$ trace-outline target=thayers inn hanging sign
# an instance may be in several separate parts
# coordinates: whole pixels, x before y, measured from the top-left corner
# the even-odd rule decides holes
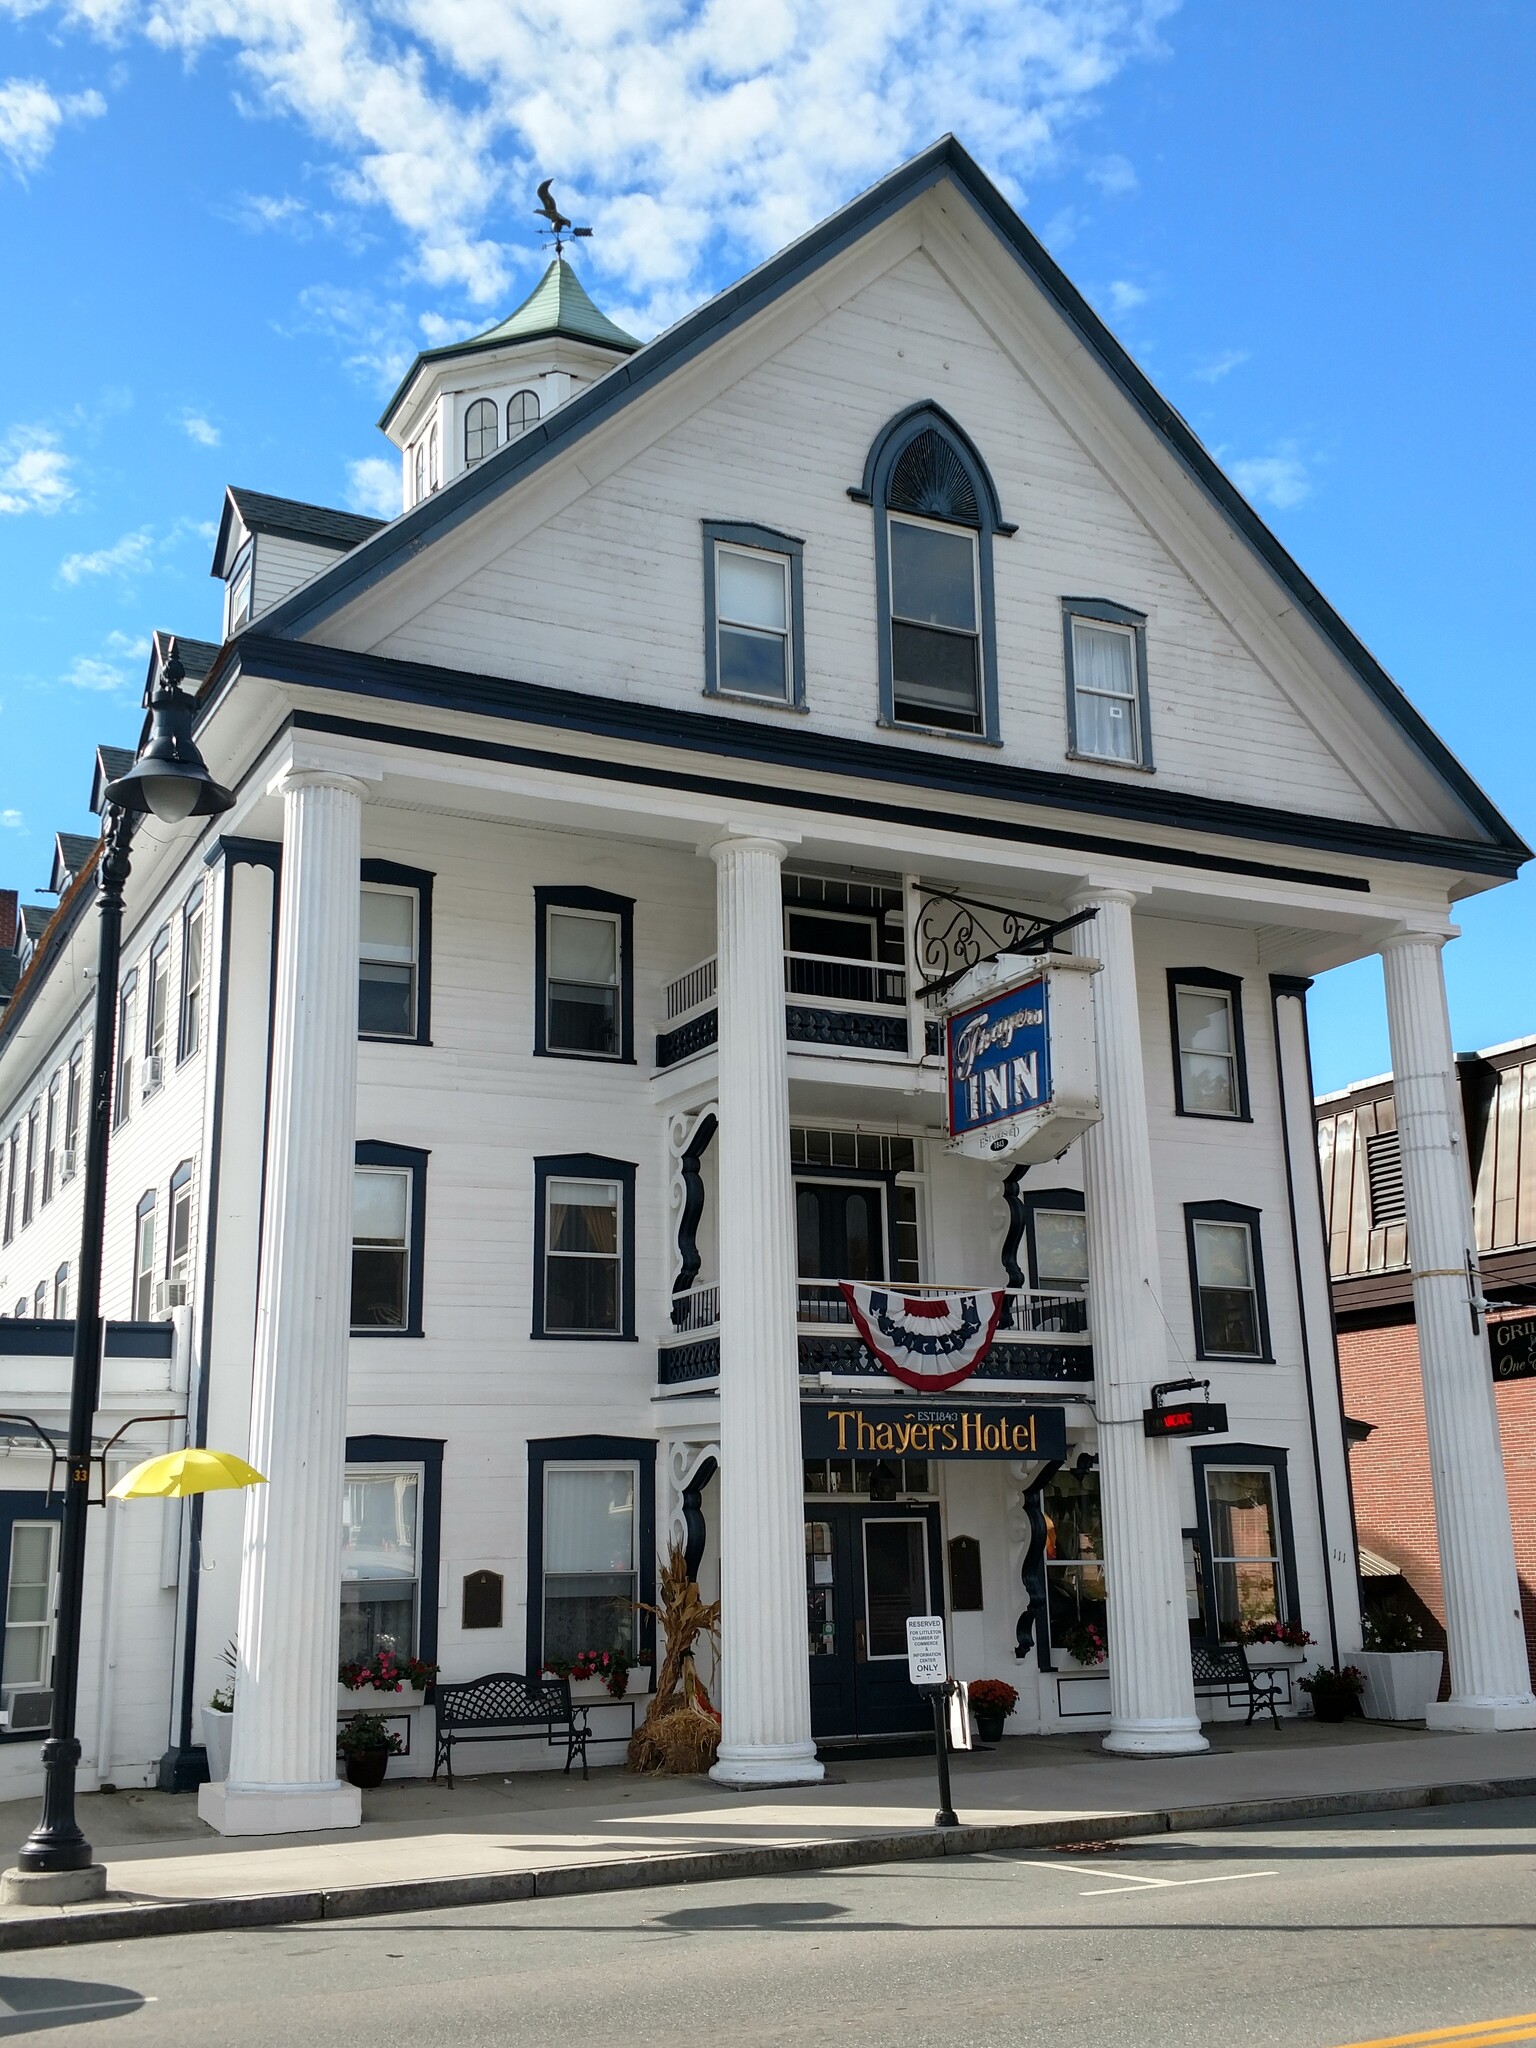
[[[1000,955],[969,970],[946,992],[945,1041],[949,1150],[970,1157],[1028,1163],[1058,1156],[1100,1117],[1091,976],[1100,964],[1088,956],[1049,953]]]

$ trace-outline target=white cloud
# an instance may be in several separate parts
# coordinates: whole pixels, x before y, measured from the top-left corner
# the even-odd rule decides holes
[[[188,437],[199,446],[210,448],[219,447],[221,440],[220,430],[198,413],[188,411],[182,415],[181,424]]]
[[[1214,384],[1250,359],[1250,352],[1245,350],[1227,350],[1194,369],[1193,374],[1198,381]]]
[[[52,433],[38,426],[18,426],[0,441],[0,515],[33,512],[54,513],[70,502],[76,494],[70,477],[71,459],[60,450]]]
[[[1120,197],[1138,189],[1137,173],[1129,160],[1122,155],[1112,154],[1090,165],[1086,173],[1089,180],[1107,197]]]
[[[347,503],[354,511],[388,520],[399,517],[402,507],[401,462],[380,457],[371,457],[349,462],[347,466]]]
[[[0,810],[0,827],[9,830],[24,832],[26,828],[23,814],[19,810],[13,809]]]
[[[1123,317],[1145,303],[1149,296],[1147,290],[1127,280],[1118,279],[1111,282],[1106,291],[1111,313],[1117,317]]]
[[[95,694],[108,694],[120,691],[138,693],[142,683],[143,665],[148,659],[150,644],[148,637],[115,630],[107,634],[98,653],[76,655],[60,679],[68,687]]]
[[[651,323],[698,297],[707,276],[762,258],[945,129],[953,129],[1019,200],[1027,180],[1060,158],[1068,133],[1126,64],[1160,55],[1157,27],[1179,4],[1172,0],[870,0],[828,7],[822,0],[584,0],[304,0],[47,0],[66,19],[105,39],[138,34],[187,58],[215,48],[233,52],[250,109],[294,118],[331,153],[333,186],[352,207],[386,210],[411,243],[417,275],[480,306],[505,299],[512,274],[533,272],[533,186],[553,171],[563,209],[598,229],[588,262]],[[246,202],[252,225],[292,226],[302,215],[283,195]],[[1098,173],[1101,186],[1123,189],[1129,167],[1109,158]]]
[[[60,128],[67,121],[98,117],[106,112],[106,101],[94,90],[58,97],[41,81],[13,78],[0,82],[0,151],[20,179],[41,168],[51,151]]]
[[[124,535],[115,543],[94,551],[68,555],[60,565],[59,575],[64,584],[73,585],[88,577],[107,576],[133,577],[151,566],[153,551],[152,529],[143,528]]]
[[[1255,504],[1286,511],[1300,504],[1310,495],[1311,482],[1305,462],[1292,444],[1283,444],[1266,456],[1231,460],[1226,464],[1229,474],[1242,493]]]

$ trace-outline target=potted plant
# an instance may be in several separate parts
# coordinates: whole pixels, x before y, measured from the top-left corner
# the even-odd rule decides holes
[[[1311,1697],[1315,1718],[1321,1722],[1338,1723],[1360,1712],[1360,1698],[1366,1683],[1364,1673],[1352,1663],[1339,1667],[1321,1665],[1298,1681],[1299,1689]]]
[[[1438,1696],[1443,1662],[1441,1651],[1425,1648],[1423,1626],[1412,1610],[1402,1603],[1384,1603],[1364,1616],[1364,1649],[1357,1655],[1364,1678],[1363,1712],[1368,1719],[1388,1721],[1425,1721],[1428,1707]]]
[[[1058,1640],[1059,1646],[1081,1666],[1095,1666],[1105,1663],[1108,1653],[1104,1634],[1092,1623],[1078,1622],[1064,1629]]]
[[[1312,1636],[1297,1622],[1264,1621],[1245,1625],[1240,1632],[1239,1639],[1247,1652],[1250,1666],[1271,1666],[1299,1661],[1301,1653],[1315,1642]]]
[[[649,1682],[649,1666],[636,1666],[623,1650],[588,1650],[571,1657],[558,1657],[545,1661],[541,1675],[567,1679],[571,1686],[573,1700],[599,1698],[605,1695],[613,1699],[623,1698],[630,1689],[630,1674],[638,1672],[638,1681],[633,1689],[637,1693],[647,1691]]]
[[[235,1670],[237,1662],[236,1645],[232,1641],[225,1646],[222,1657],[230,1676],[215,1689],[208,1702],[200,1711],[207,1754],[210,1780],[217,1782],[227,1779],[231,1751]]]
[[[969,1682],[967,1689],[969,1702],[975,1720],[978,1737],[983,1742],[995,1744],[1002,1740],[1005,1720],[1015,1711],[1019,1696],[1017,1689],[998,1679],[985,1678]]]
[[[438,1668],[436,1664],[409,1655],[399,1656],[389,1647],[381,1647],[367,1661],[347,1660],[340,1664],[338,1674],[338,1708],[349,1713],[358,1706],[358,1694],[389,1694],[391,1710],[406,1711],[421,1707]]]
[[[348,1781],[362,1790],[376,1789],[384,1780],[389,1756],[400,1753],[403,1746],[400,1735],[389,1728],[381,1716],[372,1712],[362,1712],[352,1716],[343,1723],[338,1733],[337,1748],[343,1760]]]

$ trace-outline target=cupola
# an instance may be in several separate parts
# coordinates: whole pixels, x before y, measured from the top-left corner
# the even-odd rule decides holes
[[[418,354],[378,424],[402,454],[403,509],[409,508],[529,429],[642,345],[597,308],[563,254],[557,254],[532,293],[507,317],[483,333],[454,344]]]

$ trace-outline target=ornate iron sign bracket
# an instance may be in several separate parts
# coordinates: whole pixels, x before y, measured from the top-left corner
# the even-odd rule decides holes
[[[915,924],[916,968],[932,977],[915,991],[920,998],[943,994],[973,967],[1004,954],[1042,953],[1053,949],[1060,935],[1097,916],[1092,907],[1057,921],[949,892],[925,890]]]

